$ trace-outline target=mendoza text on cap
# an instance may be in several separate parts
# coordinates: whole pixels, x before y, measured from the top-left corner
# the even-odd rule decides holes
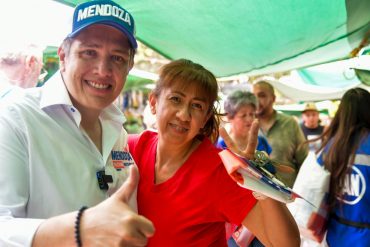
[[[135,36],[135,27],[134,20],[131,14],[120,6],[114,2],[109,0],[101,0],[97,1],[91,1],[80,4],[75,9],[73,17],[73,24],[72,31],[67,37],[72,37],[79,33],[83,29],[93,24],[103,24],[111,26],[118,29],[126,35],[131,45],[135,49],[137,49],[137,42]]]

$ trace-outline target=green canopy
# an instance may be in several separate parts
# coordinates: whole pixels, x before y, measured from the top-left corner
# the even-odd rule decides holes
[[[137,27],[137,37],[141,42],[150,47],[169,59],[188,58],[205,66],[219,77],[247,73],[251,75],[257,75],[300,68],[347,58],[352,50],[357,47],[370,29],[370,0],[311,0],[307,1],[285,0],[186,0],[179,1],[171,0],[115,0],[133,14]],[[58,0],[72,6],[84,1],[72,0]]]
[[[147,79],[140,77],[132,75],[128,75],[125,85],[124,89],[125,91],[134,90],[141,90],[145,92],[149,92],[151,89],[150,85],[154,85],[154,81],[149,79]]]

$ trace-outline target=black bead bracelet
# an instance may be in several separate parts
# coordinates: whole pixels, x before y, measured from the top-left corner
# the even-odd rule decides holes
[[[80,233],[80,223],[83,212],[89,207],[86,206],[82,206],[78,211],[75,221],[74,231],[75,235],[75,240],[78,247],[82,247],[82,243]]]

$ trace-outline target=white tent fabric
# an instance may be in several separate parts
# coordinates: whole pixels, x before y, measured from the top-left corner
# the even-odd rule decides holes
[[[60,43],[70,30],[71,26],[71,19],[73,8],[55,1],[49,0],[35,0],[29,1],[15,0],[5,2],[0,9],[0,25],[2,33],[0,40],[1,47],[4,47],[6,43],[14,45],[18,42],[26,41],[32,42],[41,46],[59,46]],[[295,101],[317,101],[329,99],[339,99],[347,89],[356,86],[366,87],[359,82],[354,76],[350,85],[338,83],[338,76],[346,75],[348,77],[348,73],[339,70],[338,66],[334,65],[336,71],[330,70],[326,64],[305,69],[306,73],[314,73],[316,69],[326,67],[327,71],[321,72],[322,77],[326,80],[331,77],[327,73],[337,73],[333,77],[332,81],[323,84],[318,82],[314,85],[306,83],[295,71],[289,78],[283,78],[279,81],[273,81],[272,84],[287,97]],[[330,54],[339,52],[345,46],[348,51],[353,49],[347,41],[343,40],[328,45],[325,54],[329,57],[337,57],[337,54]],[[301,54],[301,61],[315,61],[314,53]],[[296,67],[294,60],[286,60],[281,68],[287,69]],[[145,74],[145,78],[155,79],[157,75],[151,75]],[[266,70],[261,69],[254,72],[264,73],[271,72]],[[138,72],[138,76],[143,76],[143,72]],[[340,78],[342,82],[348,78]],[[363,4],[367,6],[366,1],[362,1]],[[302,63],[301,67],[309,64]],[[325,48],[319,48],[317,52]],[[134,74],[139,71],[133,70]]]
[[[292,71],[290,75],[279,79],[279,81],[275,80],[271,81],[273,86],[286,97],[298,102],[303,101],[319,101],[336,99],[340,99],[347,90],[354,87],[361,87],[370,91],[370,88],[363,84],[357,78],[354,72],[350,67],[352,62],[349,60],[320,65],[305,69],[306,76],[311,78],[310,84],[302,78],[302,73],[298,73],[298,71]]]
[[[0,9],[0,22],[1,32],[0,43],[2,46],[7,45],[18,45],[17,43],[23,42],[32,43],[39,46],[59,46],[62,41],[70,31],[72,26],[71,22],[72,20],[73,8],[61,3],[49,0],[33,0],[31,1],[17,0],[8,1],[2,2],[2,6]]]

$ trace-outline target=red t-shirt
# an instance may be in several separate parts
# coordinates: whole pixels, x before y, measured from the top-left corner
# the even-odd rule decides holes
[[[256,202],[250,191],[239,186],[230,178],[225,169],[218,154],[219,150],[206,138],[202,142],[186,161],[171,178],[160,184],[154,184],[154,170],[157,144],[158,140],[157,133],[150,131],[145,131],[139,136],[130,136],[128,142],[131,153],[140,171],[140,180],[138,188],[138,212],[152,221],[156,230],[154,236],[150,238],[148,246],[223,246],[227,246],[225,235],[225,222],[240,224]]]

